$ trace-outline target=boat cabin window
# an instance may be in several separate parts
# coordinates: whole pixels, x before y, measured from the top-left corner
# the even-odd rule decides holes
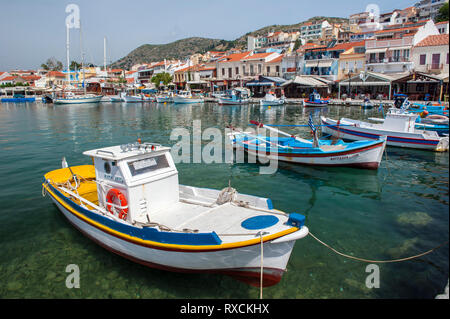
[[[130,170],[132,176],[134,176],[146,173],[155,171],[161,169],[170,167],[165,155],[164,154],[162,155],[156,156],[144,159],[128,162],[128,166]]]

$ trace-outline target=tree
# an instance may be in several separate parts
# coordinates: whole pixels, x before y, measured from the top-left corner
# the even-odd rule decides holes
[[[301,40],[299,37],[295,42],[293,49],[293,51],[296,51],[301,45]]]
[[[447,3],[444,3],[442,7],[441,7],[437,16],[435,19],[435,22],[439,22],[448,21],[449,19],[449,2],[445,2]]]
[[[172,76],[168,73],[162,72],[164,73],[159,73],[155,75],[151,78],[151,82],[154,83],[158,89],[161,83],[165,86],[172,82]]]
[[[73,70],[77,69],[78,71],[81,67],[81,64],[80,64],[75,61],[71,61],[70,65],[70,69]]]
[[[44,64],[41,64],[41,66],[44,70],[53,71],[60,71],[63,69],[63,65],[62,62],[58,61],[55,57],[52,57],[48,59],[47,60]]]

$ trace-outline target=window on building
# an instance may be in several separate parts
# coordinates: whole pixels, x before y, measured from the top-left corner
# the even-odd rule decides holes
[[[243,74],[245,75],[246,70],[245,65],[242,66]]]
[[[222,76],[226,75],[225,74],[225,68],[222,68]]]
[[[279,73],[280,71],[280,67],[278,66],[276,66],[276,73]]]
[[[409,49],[405,49],[403,52],[403,56],[405,61],[408,61],[410,57],[410,51]]]
[[[446,62],[446,64],[449,64],[449,53],[447,53]]]
[[[232,78],[232,68],[228,68],[228,77],[231,78]]]
[[[421,54],[420,57],[420,65],[425,65],[426,63],[426,54]]]
[[[270,74],[270,66],[267,66],[267,74]]]
[[[262,65],[260,64],[258,64],[258,74],[261,74],[262,72]]]
[[[235,70],[236,75],[240,74],[239,73],[239,67],[236,67]]]

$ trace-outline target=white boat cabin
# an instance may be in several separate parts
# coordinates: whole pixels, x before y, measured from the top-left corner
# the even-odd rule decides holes
[[[415,122],[419,114],[406,113],[399,109],[391,108],[387,114],[385,119],[382,125],[383,129],[399,132],[404,132],[415,133]]]
[[[112,207],[111,202],[107,203],[107,193],[114,188],[126,196],[128,221],[145,223],[149,221],[150,212],[161,210],[179,201],[179,194],[178,173],[170,153],[170,148],[150,143],[135,143],[109,147],[87,151],[82,154],[92,157],[94,162],[96,177],[99,205],[103,207]]]

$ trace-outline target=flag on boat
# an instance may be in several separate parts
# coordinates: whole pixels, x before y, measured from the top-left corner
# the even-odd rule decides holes
[[[313,122],[312,115],[310,112],[308,124],[313,132],[317,131],[316,130],[316,129]]]

